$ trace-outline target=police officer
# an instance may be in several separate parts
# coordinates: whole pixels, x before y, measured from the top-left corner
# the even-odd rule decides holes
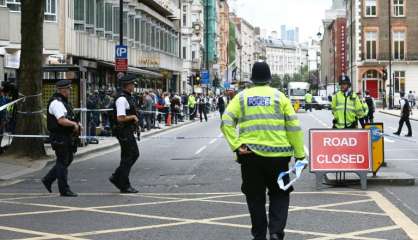
[[[353,129],[358,127],[358,119],[363,118],[365,115],[362,104],[358,96],[352,91],[351,86],[351,82],[348,76],[342,76],[340,82],[340,90],[333,96],[332,101],[332,110],[334,118],[333,122],[334,128],[341,129]]]
[[[368,114],[369,108],[366,102],[362,97],[362,93],[360,92],[358,92],[357,95],[360,100],[361,103],[363,107],[363,111],[364,113],[363,117],[359,118],[359,121],[362,128],[364,129],[366,125],[368,122]]]
[[[312,107],[313,97],[311,93],[310,92],[309,90],[305,95],[304,97],[305,103],[305,109],[306,111],[310,110],[308,111],[312,112]]]
[[[139,120],[137,115],[137,111],[132,93],[134,92],[135,87],[136,77],[132,75],[126,75],[120,79],[122,89],[115,98],[115,103],[113,107],[114,114],[114,121],[116,126],[113,127],[113,131],[119,142],[121,147],[121,158],[120,165],[109,179],[111,183],[119,189],[121,193],[138,193],[138,190],[132,187],[129,178],[130,172],[132,167],[139,157],[139,149],[134,134]]]
[[[52,147],[55,151],[56,157],[56,164],[42,180],[43,184],[48,191],[52,192],[51,187],[54,181],[58,179],[58,186],[61,196],[66,197],[77,197],[76,193],[72,192],[67,182],[68,168],[73,160],[73,155],[77,147],[74,140],[74,137],[78,136],[81,128],[78,122],[75,121],[74,114],[72,107],[68,100],[71,92],[71,80],[61,80],[56,83],[57,91],[48,102],[47,110],[47,127],[50,133],[50,138]]]
[[[242,91],[231,100],[222,118],[221,129],[233,151],[236,152],[238,161],[241,165],[242,181],[242,190],[246,197],[252,223],[252,234],[255,240],[266,240],[267,228],[269,228],[270,240],[279,240],[284,239],[284,230],[287,222],[289,203],[289,195],[293,188],[284,191],[280,189],[277,183],[278,175],[284,171],[288,171],[292,155],[298,160],[305,159],[303,132],[290,100],[282,93],[276,89],[269,86],[272,78],[269,66],[264,62],[256,62],[253,66],[251,79],[254,83],[255,87]],[[268,221],[266,214],[266,189],[268,189],[270,204]],[[235,130],[239,124],[239,135]],[[284,182],[288,184],[289,178],[285,178]]]
[[[197,112],[196,105],[196,94],[194,91],[188,98],[189,117],[190,120],[194,120],[196,116],[196,110]]]

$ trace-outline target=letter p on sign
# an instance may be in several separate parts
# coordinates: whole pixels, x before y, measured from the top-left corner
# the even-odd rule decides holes
[[[117,45],[115,49],[115,59],[127,59],[128,55],[128,49],[126,45]]]

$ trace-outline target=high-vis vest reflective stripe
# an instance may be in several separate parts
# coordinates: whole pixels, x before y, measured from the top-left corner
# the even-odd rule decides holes
[[[258,155],[266,157],[281,157],[294,156],[302,159],[305,155],[303,134],[300,123],[288,98],[282,93],[275,89],[268,86],[258,86],[246,90],[240,93],[232,99],[223,116],[221,129],[230,146],[235,152],[242,144],[246,144],[252,151]],[[239,135],[236,131],[237,126],[239,126]]]
[[[341,91],[339,91],[333,96],[332,101],[332,109],[335,121],[336,119],[335,127],[339,129],[347,128],[357,123],[358,119],[363,118],[365,114],[364,111],[363,106],[359,98],[355,94],[351,93],[347,96]]]
[[[305,98],[305,102],[309,104],[312,103],[313,98],[312,94],[308,93],[307,93],[304,98]]]

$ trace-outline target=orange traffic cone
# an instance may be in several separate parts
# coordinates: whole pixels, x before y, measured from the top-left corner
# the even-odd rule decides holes
[[[168,113],[166,126],[171,126],[171,115],[172,114]]]

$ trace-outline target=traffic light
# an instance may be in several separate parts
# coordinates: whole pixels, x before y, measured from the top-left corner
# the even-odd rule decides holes
[[[385,69],[383,69],[383,79],[385,82],[388,78],[387,70]]]
[[[192,76],[188,76],[187,79],[187,84],[191,86],[192,84]]]
[[[199,75],[195,77],[195,84],[200,84],[200,79],[201,81],[200,75]]]

